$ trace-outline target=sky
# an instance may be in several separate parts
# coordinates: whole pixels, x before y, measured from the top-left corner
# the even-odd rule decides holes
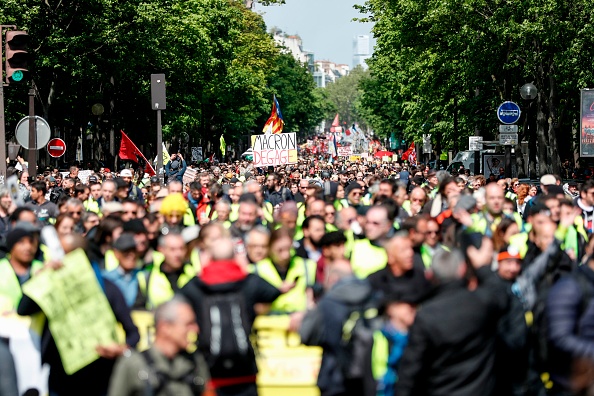
[[[357,4],[362,4],[365,0],[286,0],[286,4],[269,6],[255,5],[255,11],[262,14],[269,30],[273,26],[280,28],[286,34],[297,34],[302,38],[304,50],[314,52],[315,60],[330,60],[337,63],[342,63],[352,66],[353,56],[353,37],[357,35],[368,35],[372,38],[371,30],[372,24],[351,21],[354,18],[362,16],[352,5]]]

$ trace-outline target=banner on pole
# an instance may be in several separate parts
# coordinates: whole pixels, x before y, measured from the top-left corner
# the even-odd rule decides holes
[[[581,89],[580,124],[580,157],[594,157],[594,89]]]

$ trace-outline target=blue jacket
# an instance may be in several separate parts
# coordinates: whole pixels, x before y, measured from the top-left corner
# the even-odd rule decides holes
[[[550,364],[552,381],[568,388],[572,361],[575,357],[584,357],[594,362],[594,271],[586,265],[581,265],[575,272],[561,279],[550,289],[546,305],[547,325],[547,334],[550,344],[548,359]],[[589,282],[578,281],[576,277],[582,277]],[[584,285],[588,285],[591,289],[585,289]]]
[[[171,167],[172,161],[170,160],[165,166],[165,180],[167,184],[171,178],[175,177],[175,179],[181,182],[182,182],[184,173],[185,173],[187,167],[186,164],[185,160],[182,160],[180,165],[179,165],[177,169],[172,169]]]

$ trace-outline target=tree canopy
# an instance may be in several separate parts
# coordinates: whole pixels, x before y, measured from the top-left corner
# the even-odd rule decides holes
[[[464,149],[467,136],[478,134],[489,140],[496,137],[498,121],[496,115],[496,107],[505,100],[513,100],[522,106],[525,114],[534,114],[536,121],[532,133],[525,133],[530,130],[523,127],[520,137],[531,142],[531,171],[535,173],[536,153],[539,161],[541,174],[559,170],[559,156],[570,157],[574,148],[568,136],[574,135],[579,108],[579,89],[594,84],[593,70],[588,63],[594,53],[593,14],[585,1],[521,1],[487,3],[476,0],[465,1],[407,0],[369,0],[361,8],[375,24],[373,32],[377,39],[375,53],[370,61],[371,77],[362,83],[364,91],[362,102],[371,114],[370,122],[375,130],[383,135],[399,130],[406,138],[420,140],[420,134],[430,132],[441,147]],[[531,104],[520,99],[519,87],[532,81],[539,90],[538,98]],[[526,111],[532,106],[533,112]]]
[[[262,17],[246,7],[242,0],[184,0],[173,2],[162,0],[133,0],[122,2],[77,0],[66,2],[49,0],[41,3],[30,0],[6,0],[0,7],[0,21],[28,31],[31,38],[30,51],[33,55],[31,73],[38,90],[36,111],[48,120],[53,129],[61,131],[71,142],[82,130],[92,130],[98,156],[107,151],[109,129],[125,130],[137,144],[155,152],[156,120],[150,102],[150,73],[164,73],[167,81],[167,109],[163,113],[163,129],[166,139],[186,132],[194,143],[204,145],[208,140],[216,147],[220,135],[224,133],[228,142],[261,128],[270,111],[272,94],[285,99],[285,122],[296,130],[307,130],[322,118],[312,79],[298,63],[289,61],[268,33]],[[28,83],[13,84],[5,89],[7,121],[7,131],[13,131],[18,119],[26,114]],[[101,103],[105,110],[100,120],[90,112],[94,103]]]

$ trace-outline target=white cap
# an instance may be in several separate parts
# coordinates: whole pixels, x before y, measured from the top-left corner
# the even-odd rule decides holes
[[[555,185],[556,183],[556,179],[554,175],[550,174],[546,174],[541,177],[540,182],[541,185]]]
[[[125,169],[121,171],[120,174],[121,177],[133,177],[133,175],[130,169]]]

